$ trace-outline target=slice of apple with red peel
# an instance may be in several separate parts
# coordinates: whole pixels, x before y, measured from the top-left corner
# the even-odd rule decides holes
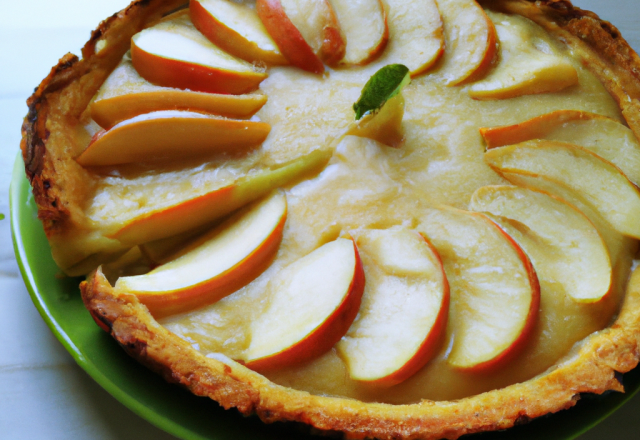
[[[293,65],[303,70],[315,73],[324,73],[324,65],[322,61],[306,41],[301,33],[291,21],[285,12],[280,1],[281,0],[257,0],[256,5],[257,12],[261,20],[268,32],[277,44],[280,50],[289,61]]]
[[[139,74],[148,81],[157,85],[210,93],[242,94],[256,90],[267,74],[246,61],[235,58],[214,45],[195,28],[186,15],[180,15],[170,20],[163,21],[134,35],[131,41],[131,57],[133,65]]]
[[[548,181],[572,193],[596,210],[619,232],[630,237],[640,238],[640,191],[616,166],[587,149],[571,144],[555,141],[533,140],[518,144],[492,149],[485,153],[485,161],[497,172],[503,175],[507,180],[511,180],[510,175],[519,174],[533,176],[541,181],[540,189],[545,190]],[[537,179],[530,179],[530,184],[535,185]],[[566,199],[562,193],[558,195]]]
[[[365,276],[357,248],[352,239],[339,238],[324,245],[288,266],[270,281],[267,289],[271,296],[267,299],[268,305],[264,313],[250,324],[251,341],[245,353],[244,361],[246,366],[257,371],[280,368],[308,361],[331,349],[347,331],[358,313],[365,284]]]
[[[527,19],[519,16],[512,16],[490,11],[487,12],[494,22],[498,38],[500,42],[499,56],[500,60],[492,71],[482,80],[473,84],[469,90],[469,94],[473,99],[482,100],[506,99],[524,95],[558,92],[578,83],[578,73],[571,63],[555,49],[547,33],[531,24],[527,26],[519,25]]]
[[[283,193],[278,192],[264,200],[250,206],[235,214],[213,230],[205,234],[190,244],[177,255],[175,259],[156,268],[146,274],[119,278],[114,288],[117,293],[133,293],[146,305],[155,317],[178,313],[215,302],[251,281],[263,270],[265,265],[275,254],[282,238],[282,233],[286,219],[287,208],[286,199]]]
[[[483,214],[442,207],[428,212],[417,227],[419,231],[426,233],[441,256],[451,291],[449,331],[453,338],[447,360],[448,364],[457,369],[473,372],[495,371],[517,355],[525,346],[537,320],[540,298],[540,288],[534,268],[526,255],[513,239]]]
[[[116,230],[107,233],[108,237],[133,245],[144,243],[179,234],[191,230],[220,218],[284,185],[317,171],[328,162],[332,154],[331,150],[315,150],[313,152],[273,169],[261,169],[243,176],[231,184],[192,198],[182,199],[177,203],[152,210],[119,225]]]
[[[269,34],[251,4],[225,0],[194,0],[189,3],[190,18],[197,29],[218,47],[235,56],[249,62],[262,62],[272,65],[288,64],[287,60]]]
[[[604,116],[584,111],[574,110],[558,110],[549,113],[543,114],[517,124],[504,126],[488,127],[484,127],[479,129],[481,135],[485,141],[488,149],[514,144],[534,139],[562,140],[564,139],[550,139],[549,136],[557,130],[561,129],[566,125],[582,121],[603,120],[612,120]]]
[[[209,155],[218,152],[237,151],[258,145],[264,141],[270,132],[270,125],[263,122],[229,119],[217,116],[185,111],[160,111],[141,115],[117,124],[109,130],[103,130],[95,134],[87,148],[75,159],[81,166],[101,166]]]
[[[92,119],[103,128],[107,129],[112,127],[118,123],[142,114],[165,110],[188,110],[201,113],[214,114],[234,118],[249,118],[259,110],[267,101],[267,96],[263,94],[252,94],[234,95],[207,93],[157,86],[148,82],[137,73],[128,57],[125,57],[104,82],[89,107]]]
[[[336,15],[329,0],[280,0],[281,5],[287,17],[299,31],[305,40],[322,61],[330,65],[336,64],[344,57],[346,44]]]
[[[387,22],[387,16],[381,0],[329,0],[332,6],[346,41],[345,55],[339,63],[350,65],[364,65],[374,60],[385,50],[389,36],[389,28]]]
[[[392,64],[396,63],[406,65],[409,69],[412,77],[418,76],[428,70],[440,59],[444,52],[444,40],[442,19],[434,0],[393,0],[387,1],[390,38],[381,60],[385,64]]]
[[[480,133],[485,140],[488,149],[535,139],[540,139],[566,142],[581,146],[595,153],[619,167],[634,184],[640,185],[640,144],[631,129],[613,119],[597,114],[574,110],[559,110],[550,113],[544,114],[514,125],[485,128],[480,128]]]
[[[594,225],[603,239],[607,246],[612,264],[614,268],[614,273],[619,270],[618,265],[626,258],[628,253],[632,246],[634,239],[625,236],[615,229],[595,207],[570,188],[563,184],[553,180],[541,177],[533,173],[521,171],[517,172],[510,172],[502,170],[501,175],[513,184],[523,188],[544,192],[561,199],[580,210]]]
[[[578,302],[591,303],[600,301],[611,292],[612,284],[612,266],[607,245],[594,225],[580,210],[561,199],[552,196],[546,193],[513,186],[486,186],[478,189],[471,198],[470,208],[476,211],[487,212],[499,217],[493,219],[511,236],[521,245],[531,259],[540,279],[557,286],[569,297]]]
[[[453,86],[479,79],[486,74],[493,64],[497,55],[497,39],[494,25],[480,5],[474,0],[436,0],[444,24],[445,50],[439,69],[440,73],[448,85]]]
[[[403,381],[414,374],[430,360],[440,346],[446,328],[449,306],[449,287],[439,255],[426,239],[417,232],[399,228],[395,229],[362,231],[357,234],[357,244],[363,260],[367,282],[359,314],[347,333],[336,346],[339,354],[346,363],[351,379],[385,386],[394,385]]]
[[[314,73],[324,73],[323,61],[329,64],[335,64],[343,58],[345,51],[346,44],[342,35],[335,13],[327,0],[310,1],[300,0],[258,0],[256,4],[256,10],[267,30],[291,64],[301,69]]]

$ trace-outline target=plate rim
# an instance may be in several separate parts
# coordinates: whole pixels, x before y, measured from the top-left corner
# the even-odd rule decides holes
[[[207,437],[203,437],[178,423],[154,412],[141,402],[129,394],[109,378],[87,357],[55,319],[43,299],[38,285],[28,264],[27,255],[23,240],[21,220],[21,210],[18,205],[18,200],[24,198],[25,186],[31,187],[25,174],[22,156],[19,152],[14,163],[9,191],[10,223],[14,251],[21,275],[31,299],[40,315],[54,335],[72,357],[77,364],[81,368],[102,388],[118,401],[134,413],[155,426],[170,434],[186,440],[207,440]]]

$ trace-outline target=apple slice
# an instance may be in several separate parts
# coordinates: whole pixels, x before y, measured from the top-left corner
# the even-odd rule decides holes
[[[186,14],[178,14],[175,18],[163,21],[134,35],[131,41],[131,57],[133,65],[142,77],[156,85],[214,93],[241,94],[256,90],[261,82],[268,75],[250,63],[236,58],[218,48],[199,32],[193,25]]]
[[[336,346],[339,354],[345,361],[352,379],[382,385],[393,385],[403,381],[415,373],[431,359],[440,345],[446,328],[449,306],[449,287],[439,255],[426,239],[416,232],[398,228],[387,230],[369,230],[357,235],[357,244],[362,256],[367,282],[359,314],[347,333]]]
[[[581,211],[563,200],[542,192],[511,186],[486,186],[478,189],[472,197],[470,206],[472,210],[487,212],[500,217],[495,219],[504,230],[520,244],[531,259],[541,281],[557,286],[569,297],[578,302],[589,303],[600,301],[612,290],[612,270],[611,261],[606,244],[594,225]]]
[[[497,44],[496,31],[492,22],[484,11],[475,0],[436,0],[444,25],[445,51],[439,71],[448,85],[452,86],[471,81],[481,78],[493,64],[497,54]]]
[[[318,73],[324,72],[323,61],[329,64],[336,64],[344,57],[346,44],[334,11],[328,0],[258,0],[256,4],[258,14],[270,34],[284,55],[293,65],[309,72]]]
[[[381,63],[388,64],[398,63],[405,65],[409,68],[412,78],[426,71],[435,64],[444,52],[444,45],[443,24],[435,0],[389,0],[388,5],[388,17],[390,38]],[[349,39],[347,39],[347,51],[349,51]]]
[[[109,130],[103,130],[95,134],[87,148],[75,159],[81,166],[100,166],[199,156],[220,152],[244,149],[258,145],[265,140],[270,130],[270,125],[266,123],[246,120],[233,120],[217,116],[185,111],[160,111],[141,115],[117,124]]]
[[[246,284],[257,276],[276,252],[281,241],[287,210],[286,198],[283,193],[278,192],[262,201],[247,207],[230,218],[186,247],[171,261],[156,268],[146,274],[119,278],[115,285],[115,291],[121,293],[133,293],[146,305],[155,317],[177,313],[215,302]]]
[[[534,139],[566,140],[550,138],[554,133],[559,131],[560,137],[565,131],[563,129],[566,125],[568,129],[566,133],[571,133],[571,136],[578,136],[576,123],[584,121],[591,121],[612,120],[602,115],[576,110],[558,110],[538,116],[517,124],[505,126],[485,127],[479,129],[480,133],[485,141],[488,149],[514,144]]]
[[[453,339],[447,361],[454,368],[473,372],[494,371],[518,354],[527,342],[537,320],[540,298],[540,291],[537,276],[527,256],[512,238],[484,215],[444,207],[430,210],[422,219],[417,229],[429,237],[441,256],[451,291],[451,307],[449,323],[449,331]]]
[[[249,2],[238,2],[226,0],[194,0],[189,3],[190,17],[196,28],[218,47],[233,55],[249,62],[263,62],[273,65],[288,64],[287,60],[282,54],[262,23],[255,10]]]
[[[517,186],[537,191],[541,191],[563,200],[580,210],[594,225],[606,244],[608,249],[614,272],[618,271],[618,265],[628,257],[629,251],[634,246],[635,240],[622,234],[614,228],[596,208],[570,188],[563,184],[553,180],[541,178],[535,174],[527,172],[511,173],[513,172],[501,171],[502,176]]]
[[[534,140],[490,150],[485,153],[485,161],[496,171],[504,176],[507,180],[511,180],[510,175],[519,174],[534,176],[542,181],[538,187],[534,178],[530,183],[544,191],[547,184],[543,181],[548,181],[571,192],[601,214],[616,230],[625,235],[640,239],[640,192],[617,167],[589,150],[571,144],[554,141]],[[564,194],[557,194],[565,199]]]
[[[638,186],[640,182],[640,145],[632,130],[617,121],[601,115],[577,110],[560,110],[541,115],[515,125],[486,128],[480,128],[480,134],[484,137],[488,149],[535,139],[542,139],[567,142],[584,147],[611,162],[622,170],[629,179]]]
[[[341,28],[346,40],[345,54],[340,64],[357,65],[364,65],[376,58],[383,52],[388,42],[389,32],[385,10],[381,0],[330,0]]]
[[[222,217],[250,202],[262,197],[276,189],[313,172],[325,165],[332,155],[331,150],[317,150],[274,169],[261,169],[239,178],[231,184],[194,197],[181,199],[176,203],[154,209],[118,225],[117,229],[106,234],[122,243],[140,244],[168,237],[191,230]]]
[[[523,17],[509,15],[488,11],[489,17],[493,20],[500,44],[499,56],[500,60],[496,67],[481,81],[477,82],[470,87],[469,94],[473,99],[482,100],[506,99],[524,95],[557,92],[574,85],[578,84],[578,73],[571,63],[557,52],[547,33]]]
[[[290,265],[271,280],[267,289],[270,294],[266,311],[250,324],[251,341],[245,353],[245,365],[256,370],[265,370],[279,368],[309,360],[331,349],[346,332],[358,313],[365,284],[365,277],[358,251],[352,239],[340,238],[324,245]]]
[[[108,129],[121,122],[139,115],[164,110],[189,110],[201,113],[206,113],[235,118],[249,118],[259,110],[267,101],[267,95],[257,93],[253,94],[233,95],[206,93],[162,87],[151,84],[139,75],[133,67],[129,58],[125,57],[120,64],[108,77],[99,90],[90,106],[91,118],[103,128]]]

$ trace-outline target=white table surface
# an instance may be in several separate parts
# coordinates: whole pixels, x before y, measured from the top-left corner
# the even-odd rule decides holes
[[[63,54],[69,51],[79,54],[79,50],[99,21],[125,6],[129,0],[0,0],[0,102],[0,211],[6,218],[0,222],[0,439],[175,439],[131,412],[96,384],[73,360],[49,330],[32,304],[20,275],[14,255],[10,236],[8,191],[13,163],[19,148],[21,122],[27,110],[25,101],[35,87]],[[575,0],[574,4],[597,13],[603,18],[613,22],[636,50],[640,51],[640,0]],[[613,416],[579,438],[583,440],[609,439],[632,440],[640,439],[640,393]]]

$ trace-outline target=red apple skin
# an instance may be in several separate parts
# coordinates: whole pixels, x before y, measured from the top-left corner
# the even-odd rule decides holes
[[[529,258],[515,240],[503,230],[499,226],[489,219],[492,225],[499,230],[500,233],[504,235],[517,252],[525,266],[533,292],[532,300],[527,318],[526,324],[517,339],[506,349],[499,355],[492,359],[469,368],[461,369],[464,371],[474,373],[490,373],[495,372],[518,355],[525,347],[538,321],[538,317],[540,305],[540,284],[535,270]]]
[[[157,85],[210,93],[231,94],[241,94],[248,93],[257,89],[261,81],[267,77],[266,73],[250,72],[234,72],[211,68],[188,62],[165,58],[147,52],[140,48],[131,41],[131,54],[132,64],[140,75],[148,81]],[[159,64],[163,68],[156,68]]]
[[[385,50],[389,40],[389,36],[388,15],[382,2],[382,0],[378,0],[384,13],[384,32],[382,37],[378,45],[370,52],[368,57],[365,58],[356,64],[358,66],[363,66],[368,64],[372,62],[380,56]],[[444,48],[442,48],[440,52],[434,61],[434,63],[439,59],[444,52]]]
[[[318,74],[324,73],[324,64],[304,39],[299,30],[295,27],[286,14],[281,4],[280,0],[257,0],[256,5],[256,10],[266,29],[278,46],[283,55],[288,59],[291,64],[303,70]]]
[[[488,26],[488,44],[482,61],[474,71],[468,76],[450,84],[452,86],[467,84],[479,80],[485,76],[496,61],[498,53],[498,44],[497,33],[491,20],[483,10],[483,14]]]
[[[306,362],[330,350],[346,333],[358,314],[365,285],[365,276],[362,263],[354,241],[355,263],[354,277],[347,294],[331,316],[310,334],[296,344],[280,352],[270,356],[246,362],[245,366],[256,371],[265,371],[282,368]]]
[[[287,64],[287,60],[281,55],[274,55],[264,58],[264,51],[261,56],[256,49],[249,49],[245,51],[239,50],[236,46],[238,40],[243,40],[242,36],[235,41],[229,37],[228,33],[220,30],[220,26],[225,26],[210,16],[208,11],[197,1],[189,2],[190,17],[192,22],[198,30],[216,45],[228,53],[244,59],[249,62],[258,62],[262,61],[272,65],[278,65]],[[250,52],[254,56],[246,57]],[[213,19],[217,24],[211,23]]]
[[[578,110],[556,110],[513,125],[493,127],[484,127],[479,129],[481,135],[485,141],[488,150],[494,148],[515,144],[534,139],[543,138],[549,132],[567,122],[592,120],[594,119],[611,120],[605,116]]]
[[[136,295],[141,302],[146,305],[153,316],[157,318],[183,312],[213,303],[236,291],[253,280],[269,266],[279,247],[283,235],[283,231],[287,216],[286,210],[273,232],[265,241],[243,260],[218,276],[183,290],[158,294],[137,293]]]
[[[425,235],[420,233],[421,236],[437,258],[440,269],[443,275],[444,291],[440,310],[433,326],[426,339],[424,340],[415,354],[404,366],[395,372],[387,376],[367,383],[384,386],[392,386],[400,383],[412,376],[431,360],[439,348],[446,330],[448,320],[450,299],[450,289],[440,256],[435,248]]]
[[[329,65],[336,65],[344,58],[346,51],[346,42],[338,21],[337,16],[330,3],[326,3],[329,7],[330,21],[330,25],[325,26],[323,30],[323,44],[321,50],[321,55],[326,63]]]

